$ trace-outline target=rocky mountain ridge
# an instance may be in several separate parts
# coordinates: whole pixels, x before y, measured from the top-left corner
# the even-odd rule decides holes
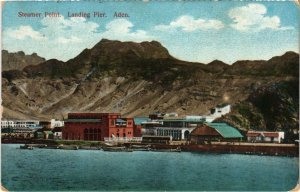
[[[45,59],[39,56],[35,53],[34,53],[30,55],[24,55],[26,54],[22,51],[21,51],[14,53],[10,53],[6,50],[2,50],[2,71],[17,70],[22,70],[27,66],[32,65],[36,65],[45,61]]]
[[[26,66],[23,70],[2,71],[2,93],[4,113],[3,118],[30,119],[64,118],[68,112],[119,112],[126,116],[146,116],[152,111],[171,112],[176,112],[180,115],[194,115],[207,114],[212,107],[225,102],[237,106],[248,99],[254,90],[261,88],[294,81],[298,82],[299,74],[299,54],[292,52],[288,52],[281,56],[274,57],[269,60],[249,61],[237,61],[232,66],[217,60],[207,64],[188,62],[179,60],[169,54],[168,50],[156,41],[139,43],[112,41],[103,39],[92,48],[84,50],[76,57],[66,62],[55,60],[48,60],[37,65]]]

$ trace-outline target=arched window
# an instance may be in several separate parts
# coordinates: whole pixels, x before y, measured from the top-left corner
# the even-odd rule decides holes
[[[184,138],[186,141],[189,137],[189,133],[190,134],[188,130],[187,129],[184,133]]]
[[[93,128],[89,128],[89,136],[88,140],[93,140],[94,139],[93,136]]]
[[[88,140],[88,129],[86,127],[84,130],[84,140]]]
[[[125,138],[126,137],[126,133],[123,133],[123,137]]]
[[[115,120],[113,118],[111,121],[111,125],[114,126],[115,124]]]
[[[101,140],[101,129],[98,129],[98,140]]]
[[[95,128],[94,127],[93,134],[93,140],[96,141],[98,140],[98,130]]]

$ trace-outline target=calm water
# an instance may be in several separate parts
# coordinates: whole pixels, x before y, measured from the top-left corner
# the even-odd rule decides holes
[[[106,191],[119,190],[125,191],[134,190],[143,191],[147,190],[164,191],[185,191],[222,190],[239,191],[250,190],[285,191],[293,188],[296,184],[298,177],[299,158],[227,154],[218,154],[186,153],[188,152],[176,153],[144,152],[124,153],[96,151],[87,151],[81,150],[75,151],[47,149],[21,150],[18,145],[2,145],[2,184],[8,189],[12,191],[26,190],[30,191],[37,190],[50,190],[54,191],[71,190],[75,191],[108,190]]]

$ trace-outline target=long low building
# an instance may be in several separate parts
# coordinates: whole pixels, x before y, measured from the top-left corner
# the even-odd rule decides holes
[[[162,119],[154,120],[142,123],[142,135],[145,136],[171,136],[173,141],[188,140],[189,136],[192,131],[198,126],[204,123],[202,119],[181,119],[175,118],[177,119]]]
[[[193,143],[202,144],[206,142],[215,141],[238,141],[242,139],[243,135],[235,128],[231,126],[226,123],[206,123],[202,125],[193,130],[190,136],[191,136],[191,142]]]
[[[277,143],[281,143],[284,138],[284,132],[276,132],[258,131],[248,131],[247,134],[247,138],[248,142],[266,142]]]
[[[34,128],[39,127],[39,121],[37,120],[1,120],[1,126],[2,130],[4,128],[22,128],[20,127],[27,128]]]

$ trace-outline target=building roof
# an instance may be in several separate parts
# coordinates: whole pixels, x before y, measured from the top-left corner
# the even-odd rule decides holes
[[[223,138],[242,138],[243,136],[237,129],[225,123],[207,123],[208,126],[213,128],[222,135]]]
[[[135,125],[140,125],[144,122],[146,122],[150,120],[150,118],[146,117],[134,117],[134,121]]]
[[[119,123],[126,123],[126,121],[122,119],[116,119],[116,122]]]
[[[200,123],[205,121],[202,119],[162,119],[158,121],[162,122],[160,121],[165,122],[191,122],[192,123],[199,122]]]
[[[279,137],[279,133],[277,132],[265,132],[262,134],[266,137]]]
[[[249,137],[256,137],[261,136],[261,133],[259,132],[247,132],[246,136],[247,135]]]
[[[256,136],[257,138],[257,136],[270,137],[279,137],[279,132],[272,132],[256,131],[248,131],[247,134],[248,137],[252,137]]]
[[[66,120],[64,121],[66,122],[101,122],[101,119],[68,119]]]

